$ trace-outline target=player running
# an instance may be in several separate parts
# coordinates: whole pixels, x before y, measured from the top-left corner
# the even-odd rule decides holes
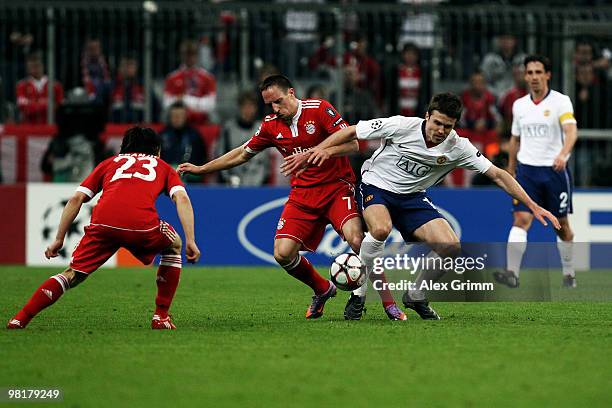
[[[157,296],[155,300],[156,307],[151,324],[152,329],[176,329],[168,313],[178,284],[182,265],[181,256],[181,239],[170,224],[160,220],[155,207],[156,198],[163,192],[173,200],[186,237],[186,257],[189,262],[197,262],[200,252],[195,242],[193,210],[188,196],[176,171],[159,157],[161,141],[158,135],[149,128],[133,127],[125,133],[119,155],[107,159],[100,163],[78,188],[63,210],[55,240],[46,248],[45,255],[48,259],[56,257],[63,246],[66,233],[83,205],[103,189],[103,193],[93,211],[90,224],[85,227],[85,234],[75,249],[69,267],[63,272],[47,279],[34,293],[28,302],[9,322],[7,329],[23,329],[40,311],[56,302],[69,289],[75,287],[108,260],[120,247],[124,247],[145,264],[149,265],[157,254],[161,254],[157,277]]]
[[[335,284],[320,275],[306,258],[300,255],[299,250],[315,251],[322,238],[327,224],[331,224],[339,235],[343,237],[357,254],[363,238],[361,219],[356,205],[354,188],[355,176],[346,157],[338,157],[354,149],[358,142],[349,142],[330,149],[330,159],[323,166],[310,168],[298,177],[291,177],[292,188],[277,226],[274,247],[274,258],[289,274],[312,288],[314,292],[311,305],[306,312],[306,319],[315,319],[322,316],[325,302],[336,294]],[[301,100],[296,97],[294,89],[289,79],[281,75],[273,75],[265,79],[259,86],[264,102],[272,106],[274,114],[266,116],[261,126],[252,138],[243,145],[201,166],[186,163],[180,164],[177,171],[197,174],[207,174],[241,165],[266,148],[275,147],[285,157],[312,148],[333,133],[348,126],[338,112],[325,100]],[[391,320],[405,320],[406,316],[396,305],[389,291],[381,292],[384,309]]]
[[[440,182],[449,172],[458,167],[474,170],[485,174],[513,197],[524,203],[545,226],[548,218],[557,229],[559,225],[555,217],[532,200],[510,174],[494,165],[485,157],[465,138],[459,137],[453,129],[461,115],[462,107],[460,99],[454,94],[444,93],[435,95],[430,102],[425,118],[397,116],[361,121],[357,125],[341,129],[308,152],[287,158],[282,169],[287,172],[302,171],[304,165],[324,166],[334,146],[343,145],[355,140],[382,139],[381,145],[362,166],[362,182],[360,186],[361,205],[368,230],[362,243],[360,257],[366,265],[369,274],[372,270],[375,259],[383,256],[385,242],[393,226],[398,229],[405,241],[419,241],[427,244],[441,257],[457,257],[460,253],[460,242],[454,231],[426,194],[426,189]],[[438,314],[429,306],[424,294],[418,290],[405,292],[402,299],[405,306],[414,310],[424,319],[439,319]],[[362,305],[365,301],[367,283],[352,293],[347,305]],[[420,287],[423,280],[438,280],[445,271],[428,271],[417,278],[415,287]]]
[[[534,200],[559,218],[561,227],[557,232],[557,245],[561,258],[564,287],[576,287],[575,271],[573,261],[573,241],[574,235],[568,220],[568,214],[572,212],[572,177],[566,165],[577,139],[577,123],[574,117],[572,103],[569,97],[549,88],[548,83],[551,76],[551,64],[547,57],[539,56],[527,56],[524,62],[526,82],[529,88],[529,94],[516,100],[513,105],[513,114],[508,171],[516,177],[517,181]],[[521,261],[527,245],[527,233],[533,220],[530,209],[514,200],[513,224],[508,237],[506,270],[494,274],[497,281],[511,287],[518,287]]]

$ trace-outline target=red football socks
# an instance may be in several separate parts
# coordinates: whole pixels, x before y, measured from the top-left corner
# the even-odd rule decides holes
[[[315,294],[318,295],[325,293],[329,288],[330,283],[319,274],[305,257],[299,255],[292,263],[283,267],[287,272],[289,274],[312,288]]]
[[[156,282],[158,290],[155,301],[156,305],[155,314],[163,318],[168,317],[168,311],[170,307],[178,285],[179,283],[182,264],[181,255],[162,255],[160,259],[160,265],[158,269]]]
[[[12,320],[18,320],[23,328],[29,323],[31,319],[44,309],[57,301],[69,287],[69,281],[64,275],[58,274],[47,279],[33,294],[30,299],[26,304],[15,316]]]

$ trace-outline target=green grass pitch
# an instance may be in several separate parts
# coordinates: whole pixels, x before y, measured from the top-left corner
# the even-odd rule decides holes
[[[310,300],[310,291],[277,268],[185,268],[172,310],[178,331],[153,331],[149,328],[155,293],[155,269],[111,269],[99,271],[36,318],[25,331],[0,330],[0,387],[60,387],[65,401],[48,406],[91,407],[441,407],[612,407],[612,303],[578,302],[436,303],[443,321],[423,321],[410,312],[408,322],[389,322],[378,304],[369,301],[367,317],[359,322],[344,322],[342,312],[347,296],[344,292],[330,301],[321,320],[305,321],[304,312]],[[58,272],[57,268],[0,267],[0,315],[5,323],[29,297],[32,291],[47,277]]]

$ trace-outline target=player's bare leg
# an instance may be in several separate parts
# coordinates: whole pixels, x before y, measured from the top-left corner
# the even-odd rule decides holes
[[[170,330],[177,329],[170,317],[168,312],[180,280],[180,275],[182,268],[182,260],[181,256],[182,244],[181,238],[178,234],[174,233],[174,238],[172,244],[165,250],[161,253],[160,262],[157,273],[156,284],[158,289],[155,301],[156,306],[151,325],[152,329]]]
[[[29,300],[26,304],[9,322],[7,326],[8,329],[24,329],[30,321],[41,311],[54,303],[69,289],[74,287],[87,278],[87,274],[75,271],[68,267],[66,270],[59,274],[53,276],[48,279],[34,292]]]
[[[328,299],[336,295],[336,288],[331,281],[325,279],[318,273],[307,259],[299,254],[301,243],[292,239],[286,238],[276,238],[274,246],[274,257],[281,267],[287,271],[287,273],[304,283],[313,289],[314,293],[311,304],[306,312],[306,318],[311,319],[315,319],[323,315],[323,311],[325,303]]]
[[[460,241],[457,236],[448,223],[445,218],[437,218],[429,221],[418,228],[413,232],[413,236],[417,241],[425,243],[439,256],[443,258],[451,257],[452,258],[459,256],[461,251]],[[424,281],[435,282],[441,278],[447,271],[443,269],[423,269],[415,281],[415,290],[410,290],[405,292],[402,299],[405,306],[416,311],[422,319],[431,320],[439,320],[440,318],[436,311],[430,307],[424,292],[420,288]]]
[[[392,227],[392,223],[390,215],[386,207],[380,204],[376,204],[367,207],[364,211],[364,218],[368,227],[368,231],[362,241],[360,247],[356,248],[352,246],[353,250],[358,253],[364,264],[369,278],[372,282],[381,281],[384,285],[387,281],[384,273],[372,274],[375,259],[383,256],[385,241],[390,233]],[[368,285],[367,281],[361,287],[353,291],[346,305],[344,314],[346,320],[360,320],[365,309],[365,299]],[[383,290],[378,291],[382,301],[383,307],[388,317],[392,320],[406,320],[406,315],[396,305],[392,295],[385,285]],[[359,219],[355,218],[349,221],[355,221],[361,231],[361,224]],[[343,235],[348,235],[343,227]]]
[[[561,259],[563,278],[563,286],[572,288],[576,287],[575,270],[573,260],[573,244],[574,234],[569,224],[568,217],[558,218],[561,225],[560,229],[556,231],[557,235],[557,244]]]

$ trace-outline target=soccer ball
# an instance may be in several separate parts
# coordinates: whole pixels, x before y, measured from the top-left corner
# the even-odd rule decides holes
[[[362,286],[366,279],[366,275],[365,266],[357,255],[350,253],[342,254],[335,258],[330,267],[330,278],[337,288],[347,291],[352,291]]]

